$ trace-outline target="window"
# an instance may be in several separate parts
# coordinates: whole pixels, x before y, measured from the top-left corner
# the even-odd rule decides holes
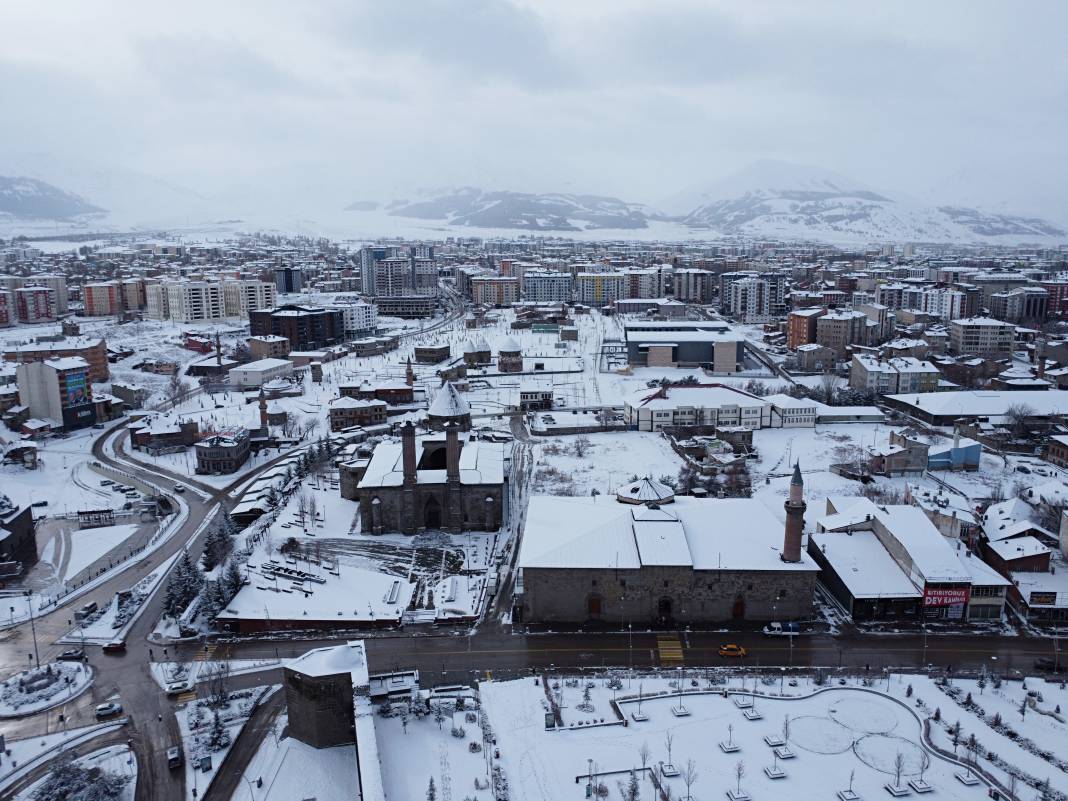
[[[619,583],[621,588],[626,588],[626,580],[624,579],[620,579]]]
[[[751,583],[750,582],[747,586],[747,590],[750,591],[752,591],[754,585]]]
[[[778,591],[777,596],[780,599],[784,599],[787,595],[787,590],[784,588],[780,588]]]
[[[597,586],[598,582],[597,579],[593,579],[591,582],[591,586]]]
[[[663,585],[666,589],[669,585],[669,584],[668,580],[664,580]]]

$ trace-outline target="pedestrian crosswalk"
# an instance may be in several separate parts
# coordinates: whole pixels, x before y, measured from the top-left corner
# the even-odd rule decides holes
[[[681,665],[684,661],[683,649],[682,644],[677,635],[658,635],[657,640],[657,644],[659,659],[661,665]]]
[[[194,689],[176,696],[175,702],[179,704],[189,703],[197,698],[197,694]]]
[[[194,658],[195,661],[211,661],[214,655],[217,646],[214,644],[207,644],[204,648],[197,652],[196,656]]]

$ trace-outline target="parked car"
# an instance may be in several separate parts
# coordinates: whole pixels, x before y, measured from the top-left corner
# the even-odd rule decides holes
[[[107,643],[102,646],[102,650],[104,653],[115,654],[123,654],[126,650],[126,645],[125,641],[120,639],[121,640],[114,640]]]
[[[84,660],[85,656],[84,650],[77,648],[73,648],[62,651],[62,653],[55,657],[56,661],[75,661],[80,662]]]
[[[1035,659],[1033,665],[1034,669],[1041,671],[1048,672],[1062,673],[1066,671],[1066,667],[1064,662],[1048,657],[1040,657]]]
[[[167,696],[176,696],[189,691],[193,689],[193,684],[187,680],[180,681],[172,682],[165,686],[165,692]]]
[[[743,647],[736,644],[726,644],[721,645],[718,652],[720,656],[727,657],[745,657],[747,654],[747,650]]]
[[[173,746],[168,748],[166,753],[167,757],[167,764],[169,769],[175,769],[179,767],[183,764],[183,758],[182,751],[180,746]]]
[[[109,702],[98,705],[95,709],[96,718],[100,719],[122,714],[123,710],[121,703],[115,702]]]

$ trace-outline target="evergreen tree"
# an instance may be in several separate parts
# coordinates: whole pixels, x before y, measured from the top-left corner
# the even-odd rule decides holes
[[[235,558],[231,558],[228,562],[221,581],[223,592],[226,598],[227,603],[234,598],[243,585],[243,578],[240,567]]]
[[[427,801],[436,801],[437,797],[437,792],[435,784],[433,777],[431,777],[429,781],[426,797]]]
[[[219,581],[210,580],[205,583],[204,589],[201,594],[201,599],[200,614],[207,620],[213,620],[229,601],[226,597]]]
[[[225,747],[229,738],[226,730],[222,723],[217,709],[213,713],[213,718],[212,725],[209,737],[209,743],[213,750],[219,750]]]

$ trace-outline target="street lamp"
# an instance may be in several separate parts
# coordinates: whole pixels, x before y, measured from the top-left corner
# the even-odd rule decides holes
[[[30,620],[34,647],[34,656],[37,668],[40,667],[39,653],[35,627],[35,619],[33,609],[31,590],[25,590],[24,592],[26,597]]]

